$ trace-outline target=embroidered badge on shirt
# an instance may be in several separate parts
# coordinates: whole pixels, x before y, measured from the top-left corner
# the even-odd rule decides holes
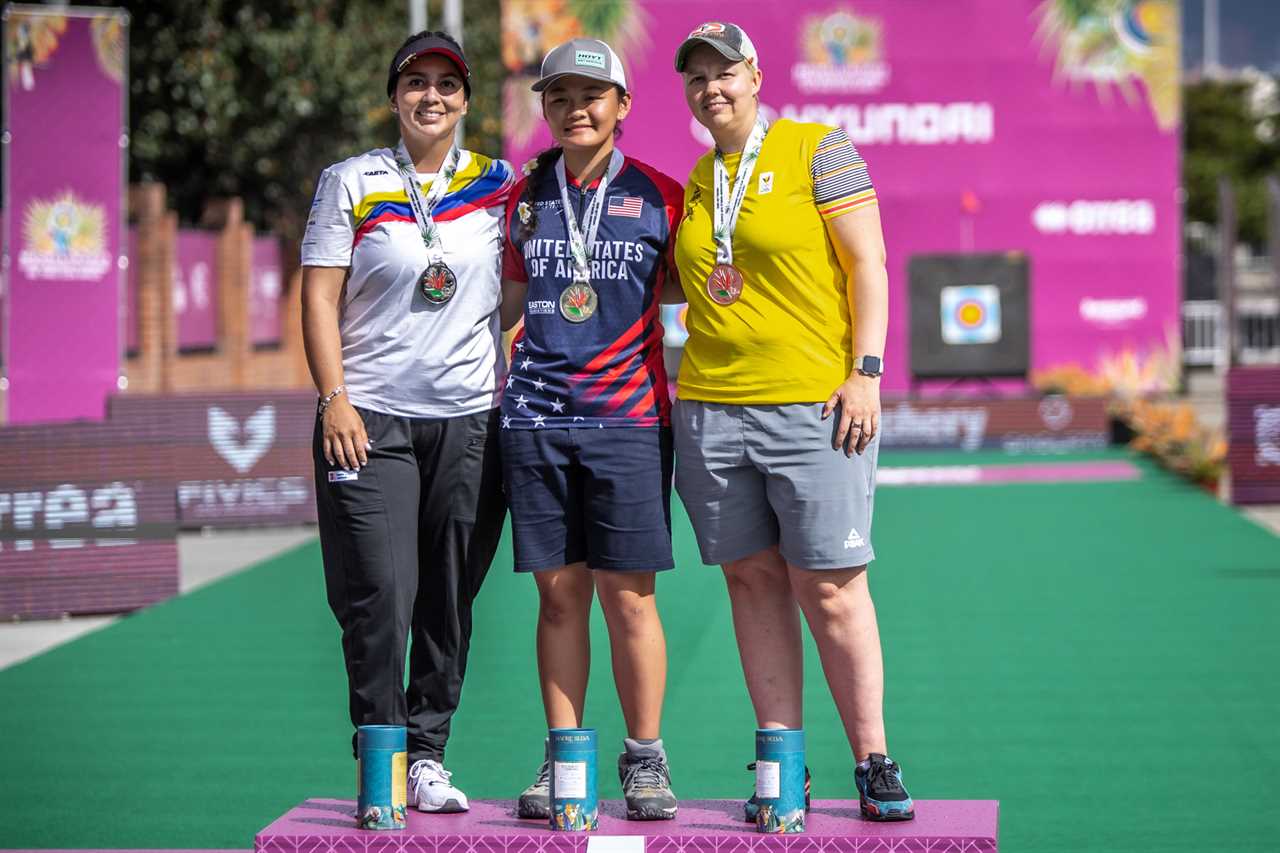
[[[773,188],[773,184],[774,172],[764,172],[759,175],[758,182],[757,194],[762,195],[770,193]]]
[[[622,196],[608,198],[607,215],[635,218],[641,218],[643,201],[640,197]]]
[[[328,482],[335,483],[345,482],[358,480],[358,473],[353,471],[336,470],[328,472]]]

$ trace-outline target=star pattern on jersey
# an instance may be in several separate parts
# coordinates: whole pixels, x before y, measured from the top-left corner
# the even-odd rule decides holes
[[[549,418],[554,426],[557,420],[571,417],[573,425],[588,428],[605,428],[605,424],[601,418],[567,414],[566,410],[572,401],[573,387],[569,386],[570,401],[563,399],[564,390],[554,382],[544,378],[531,370],[537,368],[531,357],[527,355],[514,363],[513,367],[526,373],[520,376],[514,371],[507,374],[506,387],[512,389],[517,380],[531,387],[528,396],[524,393],[506,398],[515,410],[522,410],[520,415],[515,412],[502,416],[502,429],[526,427],[541,428],[546,427]],[[517,349],[523,349],[523,341],[516,341]],[[545,393],[549,387],[553,393]]]
[[[523,352],[524,350],[524,340],[517,340],[514,345],[516,350]]]

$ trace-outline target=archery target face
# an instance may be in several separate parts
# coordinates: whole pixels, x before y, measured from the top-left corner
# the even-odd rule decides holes
[[[998,342],[1001,337],[1001,318],[999,289],[993,285],[944,286],[940,291],[941,333],[943,342],[947,344],[984,344]]]

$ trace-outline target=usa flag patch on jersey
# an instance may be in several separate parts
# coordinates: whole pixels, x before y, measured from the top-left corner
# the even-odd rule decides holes
[[[608,199],[607,215],[622,216],[633,218],[641,218],[643,200],[639,197],[627,196],[615,196]]]

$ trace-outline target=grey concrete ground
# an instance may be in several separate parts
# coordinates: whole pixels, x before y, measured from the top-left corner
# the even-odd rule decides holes
[[[286,528],[179,533],[179,594],[184,594],[228,575],[233,574],[314,538],[316,534],[314,526],[299,526]],[[90,616],[0,624],[0,669],[13,665],[64,643],[111,624],[119,617],[109,616]]]
[[[299,526],[295,527],[243,530],[196,532],[183,532],[179,536],[180,594],[186,593],[290,549],[317,536],[315,526]]]
[[[1222,375],[1206,369],[1196,369],[1186,373],[1186,399],[1195,409],[1198,420],[1207,427],[1218,429],[1225,429],[1225,396],[1224,379]]]

